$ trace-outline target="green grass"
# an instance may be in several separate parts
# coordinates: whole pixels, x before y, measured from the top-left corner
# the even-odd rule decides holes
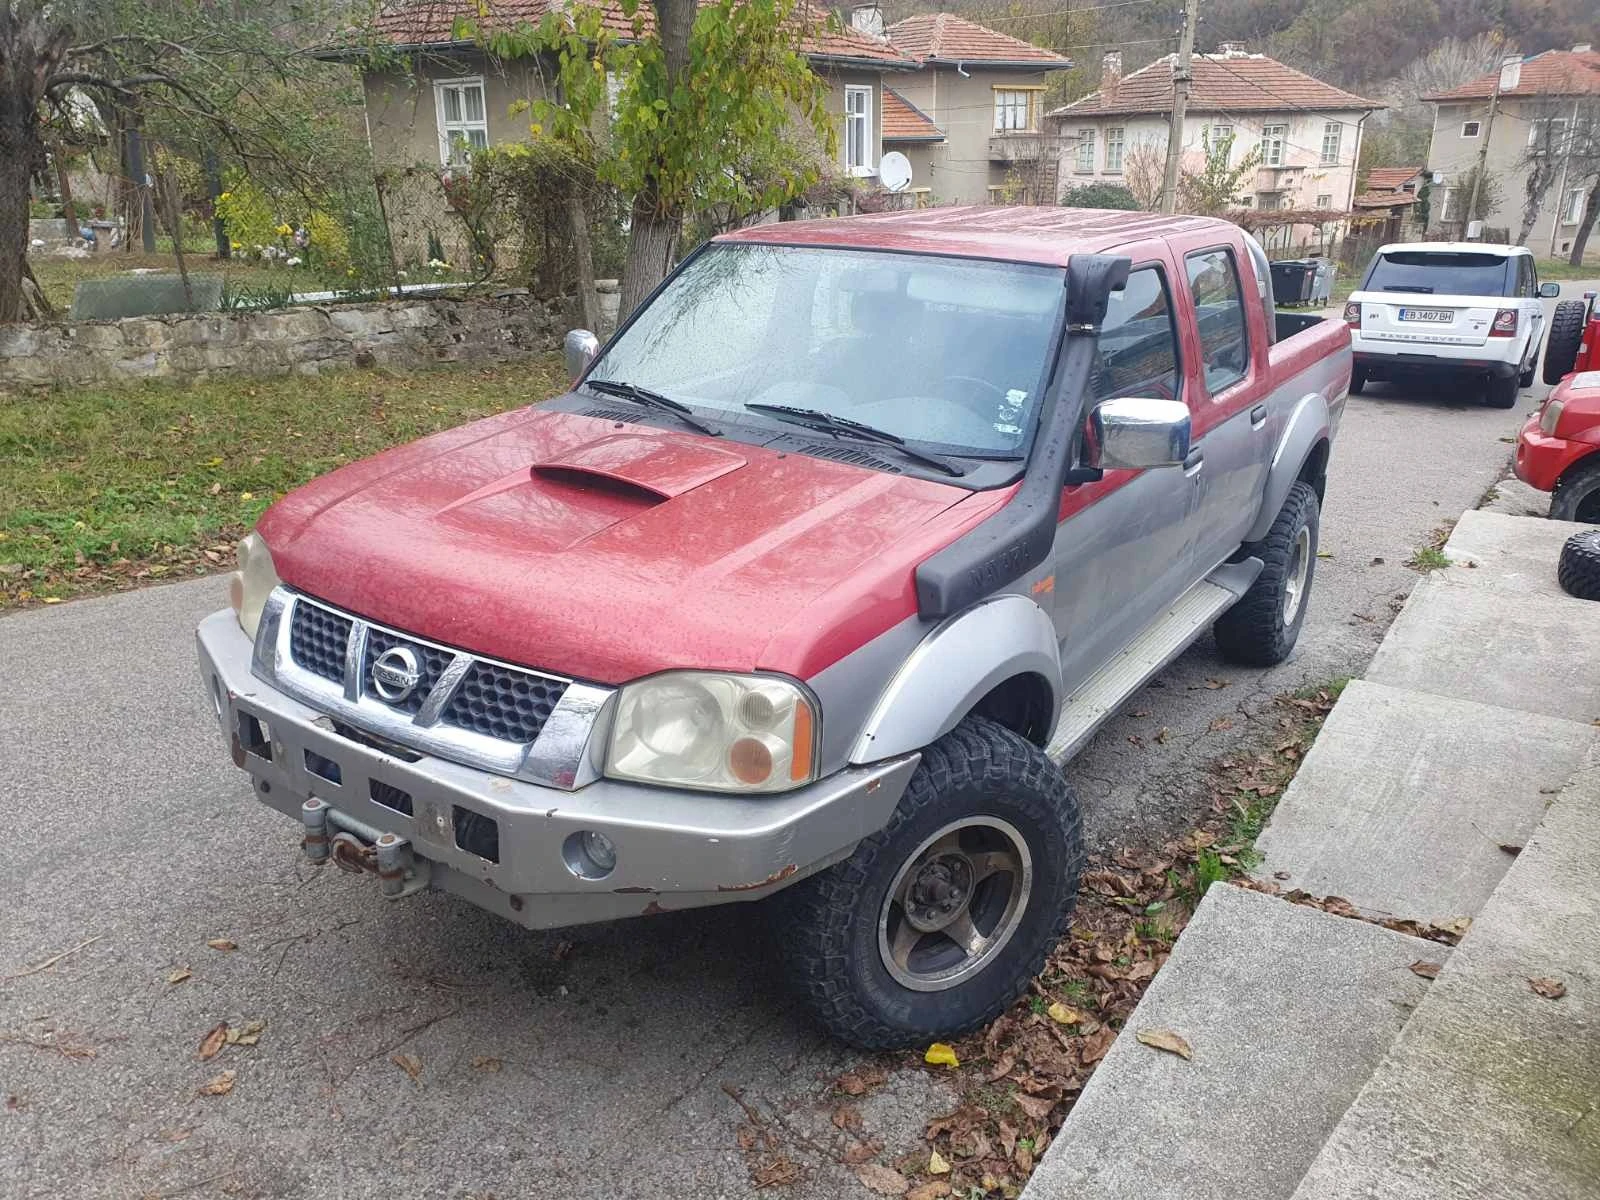
[[[1537,266],[1538,274],[1541,280],[1559,281],[1564,280],[1591,280],[1600,279],[1600,262],[1587,260],[1575,268],[1564,259],[1540,259]]]
[[[310,378],[294,377],[0,393],[0,609],[216,570],[231,565],[231,541],[246,531],[276,496],[337,466],[423,435],[557,394],[566,382],[558,355],[482,368],[438,368],[403,375],[357,369]]]
[[[1417,549],[1405,565],[1413,569],[1424,573],[1434,570],[1445,568],[1451,565],[1451,561],[1439,547],[1427,546]]]

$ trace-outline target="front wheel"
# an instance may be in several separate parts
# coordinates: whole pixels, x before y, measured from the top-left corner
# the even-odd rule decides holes
[[[860,842],[849,858],[790,889],[783,897],[790,919],[784,942],[786,963],[795,984],[824,1027],[845,1041],[866,1049],[901,1048],[959,1036],[992,1021],[1020,996],[1068,925],[1084,860],[1081,813],[1066,780],[1038,746],[994,722],[971,716],[928,749],[886,827]]]
[[[1264,668],[1283,662],[1294,647],[1305,618],[1315,569],[1320,511],[1316,491],[1307,483],[1298,480],[1291,488],[1284,505],[1264,539],[1241,547],[1244,556],[1259,557],[1265,565],[1249,591],[1215,622],[1213,630],[1220,653],[1231,662]]]
[[[1549,516],[1553,519],[1600,525],[1600,455],[1593,455],[1569,468],[1557,482],[1553,492]]]

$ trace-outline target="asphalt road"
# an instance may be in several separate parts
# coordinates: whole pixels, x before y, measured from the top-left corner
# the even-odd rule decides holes
[[[753,905],[552,934],[528,933],[451,898],[431,894],[386,904],[369,882],[299,864],[294,827],[255,803],[228,759],[199,687],[190,630],[222,600],[219,580],[202,580],[0,618],[0,807],[10,822],[0,847],[0,1197],[502,1197],[739,1197],[755,1194],[735,1132],[745,1115],[725,1087],[739,1091],[807,1176],[783,1194],[808,1198],[866,1194],[833,1156],[843,1136],[828,1123],[830,1081],[860,1058],[823,1038],[785,995],[771,968],[765,910]],[[1310,614],[1295,658],[1269,673],[1222,665],[1208,640],[1198,644],[1104,730],[1072,767],[1097,847],[1180,831],[1205,794],[1195,775],[1270,716],[1274,694],[1360,671],[1416,575],[1402,565],[1433,529],[1475,504],[1506,465],[1509,439],[1542,387],[1511,414],[1447,395],[1413,396],[1378,385],[1351,401],[1333,460]],[[907,1070],[862,1104],[868,1132],[907,1149],[950,1098],[936,1078]],[[209,1028],[265,1020],[260,1040],[200,1062],[196,1051]],[[224,1070],[235,1072],[228,1095],[196,1094]],[[20,974],[87,941],[51,967]]]

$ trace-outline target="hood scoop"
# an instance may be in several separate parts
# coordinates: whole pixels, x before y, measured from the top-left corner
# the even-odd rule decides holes
[[[533,465],[532,473],[571,484],[592,484],[647,493],[660,500],[673,499],[746,465],[746,459],[740,454],[716,446],[663,433],[638,431],[617,433],[581,444]]]

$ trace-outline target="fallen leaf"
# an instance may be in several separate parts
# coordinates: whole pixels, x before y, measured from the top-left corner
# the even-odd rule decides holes
[[[856,1165],[867,1162],[883,1150],[883,1143],[875,1138],[864,1141],[858,1142],[848,1147],[843,1154],[843,1161],[848,1165]]]
[[[1099,1061],[1109,1050],[1117,1035],[1116,1031],[1109,1026],[1103,1026],[1085,1039],[1080,1054],[1083,1063],[1087,1066]]]
[[[472,1059],[471,1066],[475,1069],[491,1072],[498,1072],[502,1069],[503,1061],[495,1057],[481,1056]]]
[[[925,1061],[931,1065],[946,1065],[953,1069],[959,1067],[959,1060],[954,1049],[948,1043],[936,1042],[930,1045],[925,1053]]]
[[[1274,878],[1280,880],[1288,880],[1291,876],[1291,872],[1284,870],[1274,871]]]
[[[1031,1150],[1026,1145],[1019,1145],[1013,1155],[1013,1160],[1020,1171],[1025,1175],[1030,1174],[1034,1167],[1034,1160]]]
[[[1511,844],[1502,844],[1497,847],[1502,852],[1512,856],[1519,855],[1524,847]]]
[[[234,1070],[230,1069],[224,1071],[198,1088],[198,1094],[218,1096],[227,1094],[233,1090],[236,1074]]]
[[[229,1045],[253,1046],[257,1044],[266,1027],[266,1020],[258,1019],[249,1022],[241,1028],[229,1028],[226,1035],[226,1040]]]
[[[169,1143],[179,1143],[188,1139],[192,1134],[192,1130],[185,1128],[170,1128],[161,1130],[157,1136],[161,1141]]]
[[[1167,1052],[1189,1061],[1192,1057],[1192,1051],[1188,1043],[1180,1036],[1169,1030],[1155,1029],[1138,1031],[1136,1035],[1138,1041],[1153,1048]]]
[[[229,1028],[226,1023],[219,1023],[205,1034],[198,1048],[198,1058],[203,1062],[216,1056],[226,1043]]]
[[[391,1061],[407,1073],[410,1078],[420,1086],[420,1076],[422,1069],[422,1064],[418,1056],[406,1054],[391,1055]]]
[[[1231,718],[1226,716],[1222,716],[1215,719],[1211,722],[1209,727],[1210,731],[1215,732],[1223,731],[1231,729],[1233,723]]]
[[[943,1180],[932,1180],[910,1190],[906,1195],[906,1200],[938,1200],[951,1194],[951,1187],[949,1183]]]
[[[1218,690],[1228,686],[1228,681],[1217,678],[1208,678],[1204,683],[1204,687],[1208,690]]]
[[[1458,916],[1437,923],[1436,928],[1461,936],[1465,935],[1472,923],[1472,917]]]
[[[1053,1021],[1063,1025],[1075,1025],[1081,1023],[1083,1019],[1083,1014],[1057,1001],[1050,1004],[1047,1009],[1047,1014]]]
[[[1333,553],[1325,551],[1318,551],[1316,557],[1320,559],[1330,559],[1334,558]]]
[[[951,1169],[950,1163],[936,1149],[931,1152],[927,1168],[928,1173],[932,1175],[939,1175],[948,1174]]]
[[[1170,736],[1170,730],[1166,727],[1162,727],[1155,736],[1155,741],[1160,744],[1165,744],[1168,740]]]
[[[736,1131],[736,1141],[742,1151],[748,1152],[754,1149],[758,1143],[758,1135],[754,1129],[748,1125],[741,1124]]]
[[[855,1167],[855,1173],[860,1182],[870,1190],[880,1195],[889,1196],[903,1196],[909,1191],[910,1184],[906,1177],[894,1169],[878,1164],[868,1163]]]
[[[167,985],[177,985],[191,978],[193,973],[186,965],[173,970],[167,975],[166,979]]]
[[[862,1129],[863,1121],[860,1111],[852,1105],[839,1105],[834,1110],[831,1116],[832,1123],[836,1128],[847,1131],[856,1131]]]
[[[881,1069],[874,1067],[865,1067],[840,1076],[835,1082],[835,1087],[848,1095],[857,1096],[865,1094],[868,1090],[885,1082],[887,1077]]]
[[[7,1094],[5,1101],[5,1109],[9,1112],[17,1112],[22,1110],[26,1103],[20,1097],[14,1094]]]
[[[1529,979],[1530,986],[1535,993],[1544,998],[1555,1000],[1565,997],[1567,990],[1563,982],[1547,977],[1534,977]]]
[[[1424,960],[1419,960],[1410,964],[1410,970],[1420,977],[1431,980],[1436,978],[1442,968],[1442,963]]]
[[[757,1188],[784,1186],[798,1181],[802,1175],[801,1167],[787,1157],[780,1155],[775,1159],[750,1169],[750,1178]]]
[[[214,938],[209,940],[205,943],[209,948],[223,952],[228,952],[236,950],[238,948],[236,943],[226,938]]]
[[[1013,1093],[1013,1101],[1030,1117],[1036,1121],[1046,1121],[1055,1106],[1056,1101],[1050,1098],[1029,1096],[1018,1093]]]
[[[986,1083],[994,1083],[1011,1073],[1016,1064],[1016,1053],[1008,1051],[983,1078]]]
[[[1126,973],[1126,978],[1131,981],[1138,981],[1153,977],[1157,969],[1157,963],[1152,959],[1147,959],[1133,964]]]

